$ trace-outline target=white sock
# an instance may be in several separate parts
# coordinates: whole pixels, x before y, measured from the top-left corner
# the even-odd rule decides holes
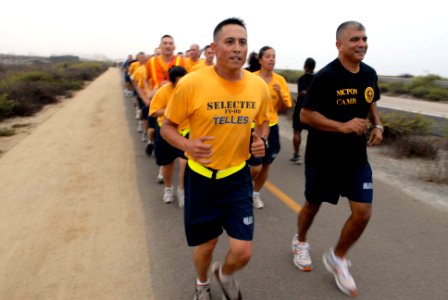
[[[232,275],[224,275],[222,272],[222,265],[219,270],[219,276],[222,283],[226,283],[230,282],[230,281],[232,277]]]
[[[258,192],[254,191],[253,193],[253,197],[259,196],[260,194],[260,192]]]
[[[202,286],[209,285],[210,283],[209,279],[208,278],[206,282],[201,282],[199,278],[196,280],[196,285]]]

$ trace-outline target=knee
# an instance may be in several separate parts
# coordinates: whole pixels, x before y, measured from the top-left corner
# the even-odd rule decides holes
[[[232,249],[233,254],[239,265],[245,265],[250,261],[252,254],[252,248],[251,244],[247,243],[245,243],[239,247]]]
[[[369,209],[363,209],[365,210],[360,210],[352,212],[352,219],[355,223],[360,225],[364,225],[368,223],[371,217],[371,210]]]

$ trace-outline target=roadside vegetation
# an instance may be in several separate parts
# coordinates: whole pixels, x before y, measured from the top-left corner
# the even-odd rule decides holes
[[[90,81],[94,79],[109,68],[107,64],[99,62],[61,62],[61,63],[21,65],[0,64],[0,121],[11,117],[22,116],[29,116],[41,110],[43,106],[56,102],[63,97],[70,97],[72,92],[82,89],[86,81]]]
[[[406,158],[417,158],[427,160],[426,169],[420,171],[419,175],[423,180],[442,184],[448,184],[448,121],[441,125],[443,136],[437,136],[433,134],[431,130],[435,124],[434,121],[420,114],[414,115],[403,113],[388,113],[382,115],[382,120],[385,128],[383,138],[384,138],[383,145],[387,150],[387,154],[399,159]]]

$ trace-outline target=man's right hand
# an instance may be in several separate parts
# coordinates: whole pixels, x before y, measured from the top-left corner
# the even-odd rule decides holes
[[[340,128],[339,126],[339,131],[346,134],[352,133],[356,133],[358,135],[362,135],[366,133],[368,129],[368,122],[366,119],[358,118],[353,118],[353,119],[347,122],[341,124]]]
[[[211,157],[213,152],[212,149],[212,145],[205,142],[213,140],[215,138],[212,136],[203,136],[193,140],[188,140],[186,147],[186,150],[193,160],[201,164],[208,164],[212,162],[213,161],[209,158]]]

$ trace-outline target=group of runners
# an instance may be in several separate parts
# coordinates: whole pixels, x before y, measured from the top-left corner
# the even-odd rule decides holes
[[[154,152],[160,171],[158,179],[164,184],[163,202],[168,203],[174,202],[173,176],[174,162],[178,159],[180,175],[177,196],[179,205],[184,211],[184,227],[188,245],[193,247],[193,260],[197,275],[193,300],[211,300],[209,270],[222,289],[224,299],[242,299],[242,294],[234,274],[247,265],[252,255],[252,243],[254,228],[253,208],[264,208],[259,192],[268,178],[270,166],[280,151],[278,112],[292,108],[290,92],[285,79],[274,72],[276,54],[273,47],[265,46],[248,60],[249,66],[243,70],[248,52],[248,42],[245,24],[240,18],[229,18],[220,22],[213,31],[213,42],[202,50],[197,44],[191,44],[187,57],[175,53],[174,38],[169,35],[162,36],[159,46],[150,57],[141,52],[133,63],[131,56],[123,65],[127,85],[126,92],[132,90],[135,96],[136,116],[148,156]],[[355,20],[341,23],[336,33],[337,58],[314,75],[315,60],[309,58],[304,63],[305,75],[298,80],[298,97],[294,114],[294,154],[290,161],[295,164],[301,164],[299,152],[301,130],[307,125],[308,137],[305,154],[305,203],[298,215],[297,225],[298,229],[292,240],[293,264],[302,271],[311,271],[313,267],[307,233],[322,203],[328,202],[336,205],[340,196],[348,197],[351,214],[341,231],[341,235],[334,249],[330,248],[323,256],[324,265],[334,277],[339,290],[354,297],[358,292],[355,282],[349,271],[346,253],[361,235],[370,219],[372,198],[372,175],[366,152],[366,146],[379,144],[382,139],[382,126],[376,105],[379,95],[376,71],[362,62],[367,49],[367,39],[363,25]],[[213,253],[219,237],[224,231],[228,234],[229,248],[223,260],[212,264]],[[206,59],[200,58],[202,52]]]

